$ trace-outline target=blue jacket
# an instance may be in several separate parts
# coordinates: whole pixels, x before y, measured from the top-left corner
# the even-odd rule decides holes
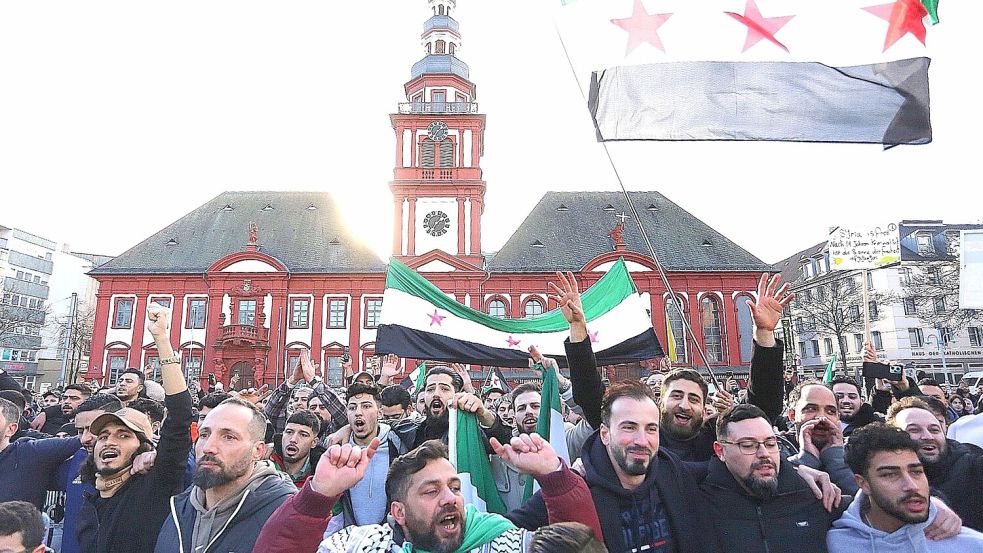
[[[79,513],[85,500],[83,493],[94,494],[96,490],[92,484],[83,482],[80,477],[80,470],[89,455],[83,447],[77,451],[74,455],[62,463],[55,476],[54,490],[66,492],[64,525],[62,543],[60,553],[81,553],[81,548],[78,541],[77,534],[78,519]]]
[[[22,439],[10,444],[0,452],[0,502],[19,500],[32,503],[39,509],[43,509],[47,491],[52,485],[52,478],[60,465],[80,448],[79,437],[70,438]]]

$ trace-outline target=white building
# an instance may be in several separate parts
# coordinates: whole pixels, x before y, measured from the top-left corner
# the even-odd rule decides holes
[[[871,338],[880,359],[911,365],[940,381],[958,382],[963,373],[983,370],[983,321],[978,320],[962,328],[940,328],[923,319],[936,310],[945,311],[959,308],[957,298],[947,295],[916,299],[908,296],[905,286],[910,280],[945,263],[955,266],[958,259],[959,230],[983,228],[983,225],[952,225],[937,221],[902,221],[899,228],[902,255],[900,263],[869,271],[868,287],[874,295],[887,296],[887,301],[871,302]],[[861,316],[862,278],[860,271],[831,271],[825,241],[775,264],[784,279],[792,283],[797,299],[787,313],[782,338],[786,340],[787,356],[790,362],[798,365],[805,376],[822,376],[832,355],[840,356],[834,333],[816,329],[824,326],[814,323],[816,309],[805,310],[809,300],[838,286],[844,287],[846,318]],[[844,336],[844,351],[850,376],[861,369],[864,338],[862,329],[853,329]],[[842,361],[837,361],[836,369],[842,372]]]

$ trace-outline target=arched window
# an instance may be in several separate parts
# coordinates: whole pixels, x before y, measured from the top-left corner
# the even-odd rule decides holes
[[[445,54],[446,42],[442,40],[437,40],[435,44],[435,54]]]
[[[700,301],[701,317],[706,352],[709,362],[723,362],[722,318],[719,301],[713,296],[707,295]]]
[[[421,145],[421,167],[426,168],[435,168],[435,143],[428,139],[424,139]]]
[[[741,363],[750,363],[753,351],[753,319],[747,301],[754,301],[752,297],[741,295],[736,297],[736,318],[738,327]]]
[[[450,138],[446,138],[439,143],[439,168],[449,168],[454,167],[454,143]]]
[[[491,301],[488,305],[488,314],[494,317],[502,319],[506,319],[507,308],[505,302],[501,300],[496,299]]]
[[[448,48],[449,54],[454,55],[456,50],[456,45],[453,43],[449,43]]]
[[[430,55],[432,52],[432,45],[429,43],[427,43],[426,46],[426,51],[427,55]]]
[[[530,299],[525,303],[524,308],[524,317],[531,317],[542,314],[544,310],[543,304],[540,300],[536,299]]]
[[[666,317],[669,322],[669,326],[672,330],[676,353],[675,359],[670,361],[677,363],[687,363],[686,337],[682,315],[671,298],[667,298],[666,307]],[[680,297],[680,301],[685,308],[685,301]],[[668,347],[666,353],[668,354]]]
[[[437,13],[439,14],[437,15],[445,15],[445,8],[443,5],[439,5],[437,9],[438,9]]]

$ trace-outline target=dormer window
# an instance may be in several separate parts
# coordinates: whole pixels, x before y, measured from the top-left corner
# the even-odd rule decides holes
[[[233,206],[230,204],[226,204],[221,210],[221,211],[226,212],[230,212],[234,210]]]
[[[269,212],[274,210],[273,206],[271,204],[268,204],[263,208],[260,210],[264,212]]]
[[[541,241],[537,240],[535,240],[532,244],[531,242],[531,246],[537,248],[544,248],[545,246]]]
[[[918,254],[925,256],[930,256],[935,254],[935,250],[932,238],[932,232],[920,231],[915,234]]]
[[[645,209],[650,212],[654,212],[658,211],[658,207],[655,204],[651,204]]]
[[[607,205],[607,206],[603,208],[603,211],[608,212],[614,212],[615,210],[614,206],[610,204]]]
[[[558,212],[565,212],[569,211],[569,208],[563,204],[560,204],[560,205],[557,209]]]

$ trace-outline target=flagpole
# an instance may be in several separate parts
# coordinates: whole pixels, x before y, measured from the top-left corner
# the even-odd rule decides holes
[[[862,308],[864,317],[864,342],[872,342],[870,328],[869,289],[868,287],[869,269],[862,269],[862,298],[863,304]]]
[[[636,209],[627,191],[614,162],[606,142],[601,143],[612,170],[621,189],[631,212],[636,222],[651,257],[655,263],[660,278],[666,290],[679,312],[681,321],[710,376],[711,380],[718,389],[722,388],[719,379],[712,369],[705,353],[699,343],[692,328],[684,314],[683,306],[670,284],[664,269],[643,225]],[[559,29],[554,19],[554,28],[575,81],[584,101],[588,102]]]

